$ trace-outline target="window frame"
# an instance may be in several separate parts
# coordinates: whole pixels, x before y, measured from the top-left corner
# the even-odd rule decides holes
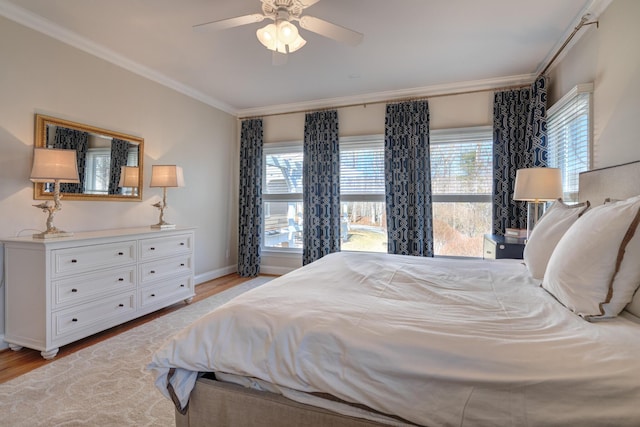
[[[471,142],[476,141],[481,137],[487,136],[493,141],[493,130],[492,126],[476,126],[474,127],[450,128],[430,131],[430,146],[450,143],[463,142]],[[432,189],[432,203],[462,202],[479,203],[492,203],[493,200],[491,192],[487,194],[434,194]]]
[[[547,111],[547,138],[548,166],[553,167],[559,167],[563,176],[567,173],[564,168],[565,165],[554,165],[551,161],[551,150],[552,136],[553,129],[551,127],[554,115],[563,113],[565,109],[570,108],[576,103],[579,96],[586,95],[587,109],[587,142],[586,152],[588,157],[585,171],[593,168],[594,155],[593,132],[593,95],[594,87],[593,83],[575,85],[572,89],[552,105]],[[569,185],[563,178],[563,199],[567,199],[567,194],[573,194],[567,186]],[[577,202],[577,192],[574,198],[568,202]],[[568,126],[575,122],[568,122],[563,122]],[[583,171],[573,171],[577,175]],[[573,181],[577,183],[578,177]]]
[[[268,155],[282,153],[303,152],[303,141],[288,141],[284,142],[265,143],[263,150],[263,176],[262,180],[263,188],[262,198],[263,202],[263,220],[268,218],[268,211],[265,207],[265,202],[303,202],[303,193],[285,193],[271,194],[265,193],[266,185],[266,159]],[[434,145],[459,142],[474,141],[481,139],[493,139],[492,126],[478,126],[474,127],[453,128],[430,131],[430,145]],[[492,194],[490,192],[485,194],[432,194],[432,203],[492,203]],[[369,135],[340,137],[340,150],[366,146],[373,147],[379,146],[384,150],[384,134],[371,134]],[[378,194],[374,193],[362,194],[340,194],[341,202],[386,202],[385,193]],[[266,246],[263,238],[261,246],[262,253],[281,254],[301,254],[303,249],[291,247],[286,248]]]
[[[303,203],[303,196],[302,192],[298,193],[265,193],[265,189],[267,188],[266,163],[267,156],[273,154],[292,153],[296,152],[303,153],[303,141],[287,141],[283,142],[266,143],[263,145],[262,166],[263,173],[262,176],[262,183],[263,225],[265,219],[268,218],[268,209],[266,209],[265,202],[285,202],[283,203],[296,202]],[[302,255],[303,248],[289,247],[287,248],[283,247],[265,246],[264,234],[266,230],[262,229],[261,250],[262,253],[280,254],[291,254]]]

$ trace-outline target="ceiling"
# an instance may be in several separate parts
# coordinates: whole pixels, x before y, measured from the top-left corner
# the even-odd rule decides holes
[[[351,47],[300,28],[300,34],[308,41],[304,47],[288,56],[286,64],[274,67],[270,52],[257,41],[255,31],[270,21],[214,32],[194,32],[191,26],[207,22],[261,12],[261,1],[255,0],[0,0],[0,14],[235,115],[255,115],[390,99],[491,88],[530,82],[548,63],[585,13],[597,16],[611,0],[341,0],[322,0],[306,9],[303,13],[364,33],[364,40],[359,46]]]

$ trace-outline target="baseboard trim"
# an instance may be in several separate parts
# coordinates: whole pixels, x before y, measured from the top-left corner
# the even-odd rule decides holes
[[[260,273],[264,274],[277,275],[283,275],[293,271],[297,269],[293,267],[289,267],[271,266],[261,265],[260,268]]]
[[[1,334],[0,337],[0,351],[3,350],[8,349],[9,347],[8,342],[7,344],[4,340],[4,334]]]
[[[195,285],[197,285],[237,272],[237,265],[231,265],[225,267],[200,274],[195,276],[194,279]],[[271,275],[283,275],[295,270],[297,267],[287,267],[275,266],[261,265],[259,273]]]
[[[216,279],[223,276],[237,272],[237,266],[233,265],[225,267],[207,272],[194,276],[195,286],[205,282]]]

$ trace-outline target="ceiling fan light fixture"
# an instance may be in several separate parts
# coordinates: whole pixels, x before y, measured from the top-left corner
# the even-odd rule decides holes
[[[306,40],[304,40],[299,34],[296,39],[291,43],[288,46],[289,53],[295,52],[306,44]]]
[[[287,21],[281,21],[276,24],[277,28],[277,34],[278,40],[287,45],[292,43],[298,38],[299,34],[298,30],[296,26]]]
[[[275,24],[269,24],[264,27],[257,30],[256,33],[258,39],[267,49],[275,51],[277,46],[278,37],[277,36],[277,29]]]
[[[284,54],[295,52],[306,44],[306,42],[300,35],[296,26],[287,21],[281,21],[275,24],[271,23],[256,31],[256,35],[261,44],[265,46],[267,49]]]

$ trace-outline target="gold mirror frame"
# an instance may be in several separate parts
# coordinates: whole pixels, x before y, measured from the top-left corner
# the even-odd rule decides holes
[[[47,147],[47,133],[50,126],[62,127],[87,132],[93,136],[101,138],[115,138],[127,141],[138,146],[138,186],[135,194],[96,194],[62,193],[64,200],[107,201],[142,201],[143,177],[144,139],[130,135],[93,126],[83,124],[40,114],[36,114],[35,133],[35,138],[34,145],[36,148]],[[53,193],[45,189],[47,183],[34,183],[34,199],[39,200],[47,200],[53,198]]]

